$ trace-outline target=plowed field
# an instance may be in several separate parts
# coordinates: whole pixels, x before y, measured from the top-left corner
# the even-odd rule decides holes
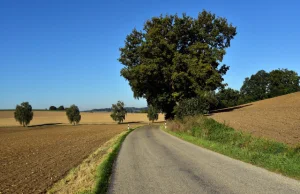
[[[259,137],[263,137],[268,139],[272,139],[277,141],[286,143],[292,145],[296,145],[300,144],[300,92],[295,93],[278,97],[255,102],[239,107],[235,109],[229,109],[226,111],[217,113],[213,113],[210,117],[216,120],[221,123],[225,123],[237,130],[245,131]]]
[[[78,165],[85,158],[104,143],[117,134],[127,129],[127,125],[90,125],[68,126],[50,126],[30,127],[26,128],[20,127],[14,127],[0,128],[0,193],[11,193],[15,194],[20,193],[30,194],[39,193],[44,193],[52,184],[60,179],[72,168]],[[132,124],[133,127],[138,124]]]

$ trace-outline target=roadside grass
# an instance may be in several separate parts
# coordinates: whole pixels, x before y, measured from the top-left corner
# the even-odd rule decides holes
[[[97,183],[96,182],[96,187],[93,193],[98,194],[103,194],[107,193],[109,185],[110,179],[110,175],[111,177],[114,161],[115,161],[117,157],[123,141],[124,141],[126,137],[130,132],[134,130],[135,129],[128,129],[130,130],[120,137],[113,147],[112,150],[104,160],[98,168],[96,177]]]
[[[261,138],[254,137],[249,134],[243,132],[237,131],[230,127],[223,124],[219,123],[212,119],[201,116],[196,116],[194,117],[188,117],[181,121],[174,121],[168,122],[168,127],[167,132],[184,140],[231,157],[254,165],[262,167],[274,172],[300,180],[300,146],[295,147],[291,147],[285,144]]]
[[[69,171],[68,175],[53,186],[47,193],[50,194],[62,194],[66,193],[83,194],[99,194],[106,193],[108,189],[109,185],[110,176],[112,172],[113,164],[117,156],[123,142],[128,134],[135,129],[130,129],[119,134],[107,142],[102,146],[98,149],[86,159],[77,167]]]

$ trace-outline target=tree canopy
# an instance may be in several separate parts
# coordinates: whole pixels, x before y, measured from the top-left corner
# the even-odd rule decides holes
[[[111,117],[114,121],[118,121],[118,123],[120,123],[124,121],[125,119],[125,115],[126,117],[127,112],[125,108],[124,102],[120,101],[119,100],[116,104],[112,104],[112,108],[111,108],[112,110]]]
[[[33,118],[32,106],[27,102],[24,102],[20,104],[22,105],[17,105],[14,114],[15,120],[19,122],[23,127],[27,126]]]
[[[57,110],[57,107],[53,106],[51,106],[50,105],[49,110]]]
[[[239,104],[240,96],[240,92],[231,88],[221,89],[216,95],[216,99],[217,97],[218,103],[217,108],[219,109],[224,108],[236,106]]]
[[[62,105],[58,107],[57,110],[65,110],[64,106]]]
[[[269,73],[263,70],[260,70],[249,78],[247,77],[244,82],[243,85],[240,90],[241,94],[246,102],[255,101],[265,99],[269,97],[268,95],[269,79]]]
[[[207,91],[209,92],[223,86],[222,82],[223,78],[229,68],[226,64],[221,64],[227,48],[231,45],[229,44],[236,34],[236,28],[227,22],[227,20],[204,10],[195,18],[190,17],[185,14],[181,17],[177,15],[169,15],[152,18],[145,23],[142,32],[135,29],[126,37],[124,48],[120,48],[121,54],[119,60],[125,67],[121,69],[121,74],[129,83],[136,98],[145,98],[149,104],[151,104],[164,112],[167,119],[174,117],[173,109],[176,104],[184,99],[192,98],[201,95]]]
[[[276,69],[278,70],[274,70],[269,73],[269,96],[272,97],[288,94],[294,92],[300,91],[300,85],[299,87],[300,79],[300,78],[296,72],[286,69]]]
[[[255,101],[287,94],[295,92],[300,91],[299,82],[300,78],[296,72],[291,70],[285,69],[279,69],[271,71],[269,74],[263,70],[258,71],[257,73],[253,75],[249,78],[247,77],[244,82],[240,92],[241,93],[241,97],[245,103]]]
[[[80,122],[81,118],[80,112],[78,107],[76,105],[72,105],[67,109],[66,114],[70,123],[74,125],[78,124]]]

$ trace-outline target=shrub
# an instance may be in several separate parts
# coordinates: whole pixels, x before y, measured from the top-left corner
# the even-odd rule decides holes
[[[209,108],[210,106],[208,101],[203,97],[200,97],[196,98],[192,98],[183,100],[180,102],[178,104],[175,108],[175,114],[176,118],[181,119],[186,116],[194,116],[200,114],[205,114],[209,112]]]
[[[74,125],[79,123],[81,119],[81,117],[79,109],[76,105],[71,105],[73,106],[69,106],[71,107],[67,109],[66,114],[70,123]]]
[[[19,122],[23,127],[27,126],[33,118],[32,106],[27,102],[24,102],[20,104],[22,105],[17,105],[14,114],[15,120]]]

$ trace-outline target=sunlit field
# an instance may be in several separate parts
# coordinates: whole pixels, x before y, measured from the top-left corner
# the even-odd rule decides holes
[[[62,111],[34,111],[34,114],[33,119],[30,123],[30,125],[34,125],[55,124],[69,124],[66,114],[66,112]],[[117,122],[113,121],[111,117],[109,112],[96,112],[92,113],[88,112],[81,112],[81,119],[80,124],[113,124]],[[0,111],[0,126],[19,126],[19,123],[15,121],[14,116],[14,111]],[[128,113],[124,122],[125,123],[148,123],[147,113]],[[164,115],[160,113],[158,122],[163,121],[164,121]]]

